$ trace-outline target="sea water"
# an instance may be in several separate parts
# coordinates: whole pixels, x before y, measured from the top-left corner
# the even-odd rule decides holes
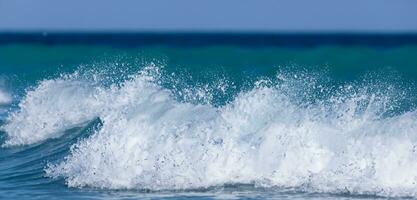
[[[11,199],[126,199],[147,198],[186,199],[190,198],[215,199],[249,198],[254,199],[322,199],[413,198],[417,196],[417,44],[383,47],[368,45],[345,45],[335,44],[300,47],[282,46],[253,46],[222,44],[182,46],[165,44],[152,45],[124,46],[101,44],[58,44],[14,43],[0,45],[0,198]]]

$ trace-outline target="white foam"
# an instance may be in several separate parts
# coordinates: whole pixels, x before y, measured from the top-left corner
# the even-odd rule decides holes
[[[93,187],[115,189],[190,189],[230,183],[254,183],[258,186],[269,187],[293,187],[303,190],[319,192],[350,192],[356,194],[373,194],[391,196],[417,196],[417,160],[416,143],[417,113],[413,111],[392,117],[381,117],[380,111],[387,103],[371,95],[358,93],[353,95],[334,98],[328,101],[303,104],[296,102],[284,87],[259,84],[250,91],[241,93],[229,104],[219,107],[178,102],[171,93],[154,82],[152,76],[140,73],[121,85],[104,88],[72,78],[43,81],[35,90],[29,92],[20,105],[20,110],[11,116],[5,128],[9,136],[8,145],[28,144],[59,136],[59,131],[99,116],[103,123],[103,127],[90,137],[79,142],[71,148],[71,153],[60,163],[47,165],[46,172],[49,177],[64,177],[70,187]]]
[[[5,146],[30,144],[42,141],[49,138],[59,137],[61,132],[66,129],[70,128],[84,122],[97,116],[98,111],[94,100],[95,89],[90,87],[89,84],[78,80],[59,79],[55,80],[46,80],[41,82],[35,90],[28,91],[24,99],[19,104],[19,110],[8,117],[8,123],[2,127],[8,133],[8,140],[5,142]]]

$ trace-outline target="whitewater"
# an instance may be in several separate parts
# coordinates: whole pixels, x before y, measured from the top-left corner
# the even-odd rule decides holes
[[[77,71],[40,81],[35,87],[28,88],[5,119],[1,129],[6,134],[1,148],[8,149],[30,147],[62,139],[72,134],[71,130],[88,126],[87,133],[76,137],[74,142],[62,144],[69,151],[63,157],[42,163],[43,176],[51,180],[64,180],[67,186],[73,188],[90,188],[110,190],[181,191],[204,190],[226,185],[246,186],[271,190],[287,190],[314,193],[365,195],[389,197],[417,197],[417,111],[413,108],[401,111],[401,99],[408,99],[405,90],[382,82],[349,83],[336,87],[322,84],[318,77],[323,76],[319,73],[278,71],[274,78],[259,78],[238,91],[222,104],[213,103],[217,94],[227,95],[234,84],[226,79],[219,79],[212,85],[180,87],[174,83],[180,77],[165,73],[163,67],[153,64],[117,80],[99,69]],[[1,93],[0,103],[12,101],[9,94]]]

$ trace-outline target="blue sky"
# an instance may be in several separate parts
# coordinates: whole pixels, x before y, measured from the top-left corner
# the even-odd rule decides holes
[[[0,31],[24,30],[29,31],[176,31],[269,31],[275,32],[286,31],[336,31],[340,32],[347,31],[372,32],[417,32],[417,0],[281,0],[209,0],[205,1],[195,0],[123,0],[117,1],[101,0],[0,0]]]

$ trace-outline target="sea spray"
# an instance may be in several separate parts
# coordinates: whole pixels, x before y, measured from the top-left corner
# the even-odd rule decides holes
[[[190,97],[180,95],[198,95],[194,93],[183,93],[162,86],[161,69],[155,66],[151,66],[117,83],[106,85],[100,84],[100,78],[89,79],[78,73],[68,76],[43,81],[35,88],[29,91],[19,105],[19,109],[11,115],[3,128],[8,134],[6,146],[32,144],[59,137],[65,130],[87,121],[99,118],[103,125],[90,136],[74,144],[69,155],[59,162],[49,164],[45,169],[47,176],[54,178],[62,177],[70,187],[93,187],[111,189],[141,189],[162,190],[195,189],[227,184],[253,184],[257,187],[276,188],[292,188],[303,191],[381,195],[390,196],[416,196],[417,164],[417,133],[417,113],[412,109],[405,112],[395,112],[399,98],[404,98],[395,87],[386,88],[363,84],[348,84],[335,88],[324,85],[307,73],[299,74],[280,72],[274,80],[262,79],[253,84],[252,88],[237,93],[230,102],[219,106],[211,104],[210,90],[190,87],[188,91],[202,91],[201,96],[209,95],[208,100],[186,101]]]

